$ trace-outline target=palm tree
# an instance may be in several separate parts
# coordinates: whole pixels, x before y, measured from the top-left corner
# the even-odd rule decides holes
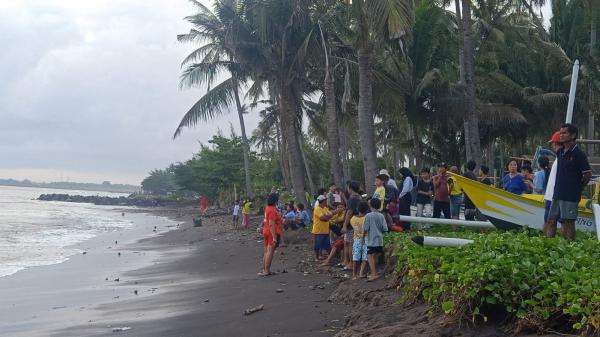
[[[479,164],[481,160],[481,149],[479,131],[479,116],[476,107],[477,94],[476,93],[474,48],[472,39],[471,18],[471,11],[470,0],[462,0],[463,61],[465,91],[464,100],[465,107],[464,134],[467,160],[473,160]]]
[[[388,40],[397,40],[409,31],[413,20],[413,6],[412,1],[392,0],[353,0],[351,4],[355,30],[355,46],[357,51],[359,74],[359,90],[358,117],[359,133],[365,179],[365,186],[368,192],[372,192],[374,188],[370,181],[378,174],[377,159],[377,152],[375,140],[372,81],[374,50]]]
[[[242,67],[237,61],[236,55],[239,41],[248,38],[250,34],[242,22],[237,11],[237,0],[224,0],[215,2],[215,9],[216,15],[199,2],[191,0],[198,7],[199,13],[185,18],[195,26],[189,33],[177,36],[180,42],[206,42],[202,46],[195,50],[183,60],[182,66],[186,66],[181,79],[181,87],[191,87],[207,85],[209,89],[188,111],[182,119],[173,136],[174,139],[181,134],[183,128],[196,125],[200,121],[206,121],[217,117],[228,111],[231,105],[235,104],[238,115],[242,137],[246,192],[249,197],[254,197],[249,157],[250,148],[244,121],[244,109],[239,96],[240,84],[245,78]],[[223,70],[227,70],[232,76],[211,88],[212,85]]]

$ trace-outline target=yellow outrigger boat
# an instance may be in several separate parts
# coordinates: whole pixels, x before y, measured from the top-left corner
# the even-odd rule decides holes
[[[542,196],[532,195],[519,196],[505,191],[464,177],[459,175],[449,173],[452,178],[459,188],[463,190],[473,203],[486,218],[496,227],[502,229],[517,229],[523,226],[527,226],[531,228],[542,230],[544,221],[545,204]],[[579,203],[579,215],[576,222],[576,229],[584,231],[595,231],[596,228],[592,211],[586,207],[590,203],[588,198]]]

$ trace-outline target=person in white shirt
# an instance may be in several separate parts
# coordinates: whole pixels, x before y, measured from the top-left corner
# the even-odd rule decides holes
[[[239,200],[236,200],[234,204],[233,211],[233,224],[234,228],[237,228],[239,224],[239,217],[241,208],[240,207]]]
[[[554,189],[556,180],[557,168],[557,160],[555,160],[552,165],[549,176],[544,197],[545,202],[544,223],[546,223],[551,205],[554,194]],[[560,132],[556,131],[552,136],[549,142],[552,146],[554,152],[558,151],[560,147]]]

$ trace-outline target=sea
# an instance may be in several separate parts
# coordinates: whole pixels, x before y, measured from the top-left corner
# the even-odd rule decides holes
[[[126,229],[134,225],[131,221],[124,218],[110,206],[99,206],[91,204],[44,201],[36,200],[40,194],[55,193],[78,195],[94,195],[118,197],[126,194],[115,193],[16,187],[0,186],[0,277],[8,276],[24,269],[39,266],[56,264],[66,261],[71,255],[83,253],[75,245],[105,232]]]

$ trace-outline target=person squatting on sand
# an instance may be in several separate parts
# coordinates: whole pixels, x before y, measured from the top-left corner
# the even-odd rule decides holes
[[[561,146],[557,153],[557,163],[556,180],[554,188],[554,193],[547,220],[544,227],[545,234],[550,237],[554,237],[556,232],[557,224],[557,219],[561,219],[562,235],[567,240],[575,240],[575,224],[578,214],[578,206],[581,196],[583,188],[587,185],[591,178],[591,169],[586,154],[580,149],[576,143],[578,133],[578,129],[572,124],[567,123],[560,126],[560,138]]]
[[[263,241],[264,245],[263,266],[263,270],[257,275],[262,276],[268,276],[273,274],[270,270],[275,251],[278,246],[281,234],[282,234],[282,218],[276,207],[279,199],[278,193],[271,193],[267,198],[267,206],[264,211],[263,228]]]

